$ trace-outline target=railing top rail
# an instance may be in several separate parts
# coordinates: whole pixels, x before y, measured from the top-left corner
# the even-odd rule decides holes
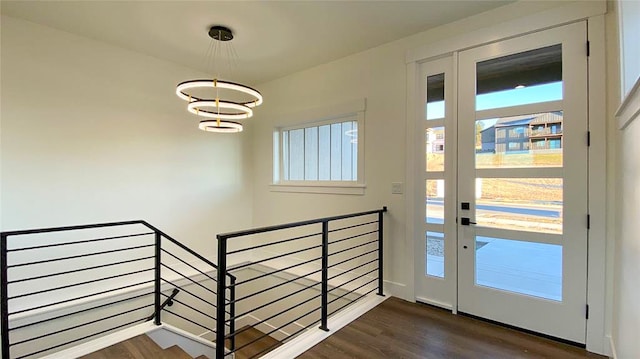
[[[335,216],[321,218],[303,221],[295,222],[271,226],[262,227],[239,231],[220,234],[216,235],[218,239],[226,239],[262,233],[285,229],[320,223],[350,218],[358,217],[388,211],[386,206],[381,209]]]
[[[76,230],[97,228],[106,227],[110,227],[127,225],[140,224],[148,225],[147,223],[141,220],[133,220],[135,221],[112,222],[94,224],[82,225],[70,226],[58,227],[54,227],[35,229],[24,230],[6,231],[0,233],[0,235],[4,237],[7,236],[22,235],[33,234],[57,232]]]

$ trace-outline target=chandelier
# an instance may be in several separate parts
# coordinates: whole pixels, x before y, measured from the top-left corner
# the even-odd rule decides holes
[[[205,131],[223,133],[234,133],[243,131],[243,125],[237,121],[253,117],[253,109],[263,103],[262,95],[256,89],[237,83],[220,80],[218,74],[219,68],[214,66],[214,79],[200,79],[185,81],[178,84],[176,88],[176,95],[183,100],[188,102],[187,109],[190,113],[206,118],[200,121],[199,128]],[[235,51],[232,46],[228,46],[223,51],[221,44],[228,42],[233,39],[233,33],[229,28],[222,26],[212,26],[208,33],[212,40],[209,51],[213,53],[213,65],[217,65],[214,57],[224,51],[231,60],[235,56]]]

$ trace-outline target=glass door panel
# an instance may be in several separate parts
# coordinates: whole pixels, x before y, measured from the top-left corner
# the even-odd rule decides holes
[[[464,51],[459,54],[459,99],[457,132],[458,198],[461,203],[469,203],[468,210],[460,209],[458,228],[458,310],[471,314],[584,344],[586,323],[582,311],[586,302],[586,238],[587,148],[584,140],[587,129],[586,82],[586,58],[583,48],[586,38],[585,23],[578,23]]]

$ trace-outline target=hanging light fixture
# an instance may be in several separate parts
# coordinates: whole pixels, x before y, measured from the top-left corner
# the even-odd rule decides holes
[[[214,67],[214,79],[201,79],[185,81],[177,85],[176,92],[178,97],[188,102],[187,110],[197,116],[209,118],[200,122],[199,128],[204,131],[224,133],[231,133],[240,132],[244,129],[241,123],[235,121],[249,118],[253,116],[253,109],[263,103],[263,98],[259,91],[241,84],[218,79],[218,68]],[[212,45],[209,50],[213,52],[214,65],[216,65],[215,58],[221,50],[219,44],[233,40],[233,33],[229,28],[222,26],[214,26],[209,29],[208,35],[212,38]],[[232,46],[228,46],[225,53],[231,58],[237,56]],[[230,95],[232,99],[222,98],[222,94]],[[208,95],[200,95],[204,92]]]

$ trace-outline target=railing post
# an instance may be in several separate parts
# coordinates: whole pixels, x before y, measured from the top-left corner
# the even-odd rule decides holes
[[[230,308],[230,331],[231,335],[230,340],[230,347],[231,351],[235,351],[235,288],[236,278],[231,276],[230,281],[230,303],[231,301]]]
[[[161,310],[162,312],[161,303],[161,234],[156,231],[155,234],[155,256],[154,279],[154,306],[155,310],[154,323],[156,325],[161,325]]]
[[[328,324],[328,255],[329,250],[328,246],[329,242],[328,233],[328,221],[322,221],[322,257],[321,261],[322,269],[321,296],[321,324],[320,329],[325,331],[329,331]]]
[[[227,248],[227,238],[219,235],[217,236],[218,242],[218,259],[217,282],[217,298],[216,333],[216,359],[222,359],[225,355],[225,323],[226,319],[225,310],[226,276],[227,272],[226,264]]]
[[[0,237],[0,274],[1,280],[0,300],[1,321],[0,319],[1,341],[2,349],[1,347],[2,358],[10,358],[9,344],[8,307],[8,283],[7,260],[7,235],[3,233]]]
[[[378,291],[377,295],[384,296],[383,287],[383,253],[383,234],[384,230],[383,223],[383,214],[388,209],[384,206],[382,210],[378,212]]]

